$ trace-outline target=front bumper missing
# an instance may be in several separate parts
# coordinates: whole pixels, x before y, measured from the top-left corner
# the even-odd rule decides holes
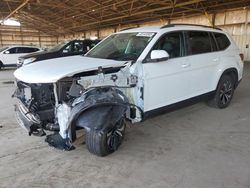
[[[26,106],[19,100],[15,106],[15,114],[18,124],[28,132],[30,136],[32,134],[36,136],[42,136],[46,134],[40,126],[41,122],[40,123],[39,117],[30,112]]]
[[[44,131],[40,125],[41,125],[41,123],[38,117],[30,112],[26,106],[18,99],[18,103],[15,106],[15,115],[19,125],[26,130],[29,134],[29,135],[42,136],[46,135]],[[68,139],[63,139],[59,133],[58,132],[54,132],[56,133],[47,136],[45,140],[49,145],[58,149],[65,150],[70,151],[68,150],[73,150],[75,147],[72,145],[70,140]]]

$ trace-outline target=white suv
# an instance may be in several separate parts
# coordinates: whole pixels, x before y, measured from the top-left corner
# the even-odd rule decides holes
[[[225,108],[230,104],[236,87],[242,78],[243,66],[243,56],[229,35],[221,30],[203,26],[185,25],[168,25],[161,27],[154,27],[138,28],[122,31],[111,35],[102,41],[84,56],[79,56],[60,58],[42,61],[22,67],[13,73],[17,80],[17,89],[14,95],[18,101],[15,107],[16,114],[19,124],[28,130],[29,134],[40,135],[45,135],[44,130],[54,131],[54,134],[49,135],[45,138],[49,145],[69,151],[74,148],[72,144],[76,137],[76,129],[83,127],[86,131],[86,144],[89,151],[99,156],[104,156],[116,150],[122,142],[125,131],[125,119],[134,123],[141,121],[150,115],[163,110],[171,109],[194,102],[198,99],[208,99],[210,105],[219,108]]]
[[[0,48],[0,69],[6,67],[16,67],[16,62],[17,64],[18,57],[29,54],[30,53],[36,52],[41,50],[41,49],[36,47],[30,46],[11,46],[7,47],[4,47]]]

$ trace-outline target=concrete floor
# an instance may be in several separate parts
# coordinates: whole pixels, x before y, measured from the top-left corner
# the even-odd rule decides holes
[[[250,66],[246,66],[244,79],[235,93],[234,98],[229,108],[221,110],[211,108],[202,102],[174,112],[158,116],[128,128],[126,138],[124,143],[117,152],[104,158],[97,157],[89,153],[82,143],[83,137],[78,139],[75,150],[69,152],[56,150],[48,146],[44,141],[44,137],[29,137],[26,132],[17,125],[13,112],[13,101],[10,97],[14,89],[13,84],[2,84],[7,80],[13,80],[12,74],[13,70],[5,70],[0,72],[0,142],[0,187],[84,187],[88,188],[101,187],[126,187],[179,188],[250,188],[250,182]]]

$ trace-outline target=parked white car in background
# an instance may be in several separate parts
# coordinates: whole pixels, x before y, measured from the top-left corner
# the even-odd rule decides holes
[[[18,57],[31,53],[39,51],[41,51],[41,49],[36,47],[30,46],[12,46],[8,47],[4,47],[0,48],[0,69],[4,67],[15,67],[18,59]]]
[[[18,102],[15,108],[17,119],[20,125],[29,131],[29,135],[45,135],[44,129],[56,132],[47,136],[46,140],[50,145],[60,149],[69,150],[74,148],[72,144],[76,137],[75,130],[80,127],[86,129],[86,145],[90,152],[99,156],[105,156],[115,151],[123,141],[125,130],[125,119],[135,122],[141,121],[149,115],[163,110],[176,108],[203,99],[209,100],[209,105],[218,108],[226,108],[231,102],[235,89],[242,78],[243,68],[243,56],[230,36],[222,30],[204,26],[182,25],[168,25],[161,27],[138,28],[122,31],[111,35],[97,45],[84,56],[75,56],[41,61],[19,68],[14,74],[17,80],[17,89],[13,96],[17,98]]]

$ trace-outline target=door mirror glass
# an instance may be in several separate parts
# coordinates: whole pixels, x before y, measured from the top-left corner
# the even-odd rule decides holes
[[[10,50],[9,52],[8,50],[3,53],[5,54],[10,54]]]
[[[164,50],[153,50],[150,55],[151,60],[160,61],[164,61],[169,59],[169,55],[168,52],[167,52]]]

